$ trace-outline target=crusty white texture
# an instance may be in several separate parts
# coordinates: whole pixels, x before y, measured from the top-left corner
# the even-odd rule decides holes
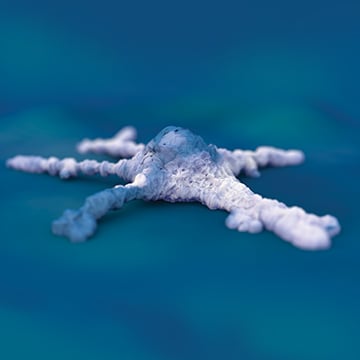
[[[231,151],[206,144],[203,139],[186,129],[171,126],[164,129],[146,145],[135,143],[136,131],[131,127],[126,127],[110,139],[83,140],[78,146],[78,150],[83,153],[91,152],[106,154],[117,157],[130,157],[114,163],[106,161],[102,162],[87,160],[79,162],[71,158],[60,160],[54,157],[47,159],[36,156],[17,156],[7,161],[8,166],[15,169],[33,173],[45,173],[65,179],[76,176],[80,173],[87,175],[99,174],[103,176],[116,175],[128,182],[125,186],[119,185],[88,197],[80,210],[66,210],[61,218],[53,222],[52,229],[55,234],[68,237],[71,241],[78,242],[84,241],[96,231],[97,221],[111,210],[121,208],[125,202],[135,199],[152,200],[163,200],[171,202],[187,202],[198,201],[212,209],[221,209],[230,213],[226,220],[227,227],[244,232],[256,233],[266,229],[273,232],[283,239],[300,248],[311,250],[328,248],[331,243],[331,238],[341,230],[336,218],[330,215],[320,216],[309,214],[299,207],[288,207],[279,201],[264,198],[254,193],[235,177],[242,173],[249,176],[259,176],[259,168],[266,166],[285,166],[300,164],[304,158],[303,152],[296,150],[284,150],[271,147],[260,147],[253,151],[236,150]]]

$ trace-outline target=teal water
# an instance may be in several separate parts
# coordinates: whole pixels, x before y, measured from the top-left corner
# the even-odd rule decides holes
[[[359,198],[356,190],[359,154],[350,130],[333,125],[333,131],[314,143],[298,134],[293,144],[308,151],[307,163],[298,167],[265,170],[260,179],[242,179],[255,191],[320,214],[331,213],[339,218],[344,231],[335,238],[332,249],[322,252],[306,252],[296,249],[269,233],[250,235],[228,230],[224,225],[225,213],[209,210],[197,204],[132,203],[104,218],[95,237],[87,243],[74,245],[51,234],[50,223],[66,209],[80,207],[86,196],[115,184],[117,179],[80,178],[68,181],[41,175],[32,175],[1,169],[2,225],[0,229],[1,264],[0,311],[1,353],[3,358],[11,359],[35,356],[39,359],[89,358],[126,359],[335,359],[340,358],[355,359],[359,353],[358,336],[360,314],[358,310],[359,290],[359,230],[354,216]],[[77,120],[82,113],[58,108],[44,108],[4,117],[1,126],[1,161],[16,153],[66,156],[75,154],[74,143],[83,137],[106,132],[102,126]],[[227,124],[220,133],[221,145],[229,143],[255,143],[255,138],[242,136],[240,124]],[[155,121],[151,125],[139,126],[140,139],[148,139],[164,125]],[[217,139],[218,128],[194,123],[211,139]],[[129,123],[108,121],[109,131]],[[120,110],[102,117],[118,117]],[[282,137],[274,131],[274,138],[278,143]],[[285,129],[282,133],[286,144],[288,136]],[[317,131],[315,130],[310,125],[305,132]]]
[[[178,4],[159,0],[122,2],[107,0],[97,3],[81,0],[55,2],[17,0],[0,4],[0,241],[0,359],[37,359],[220,360],[356,360],[360,359],[359,326],[360,235],[357,216],[360,197],[358,185],[360,160],[359,127],[360,42],[359,7],[356,1],[234,1],[210,2],[185,0]],[[171,124],[190,128],[214,144],[229,148],[254,148],[260,144],[304,149],[307,162],[297,167],[264,170],[260,179],[241,179],[256,192],[319,214],[329,213],[338,217],[343,228],[329,251],[305,252],[294,248],[268,232],[252,235],[231,231],[224,226],[226,213],[209,210],[197,204],[131,203],[104,218],[95,237],[87,243],[75,245],[52,235],[49,224],[68,208],[78,208],[87,196],[117,183],[117,179],[81,178],[68,181],[10,171],[4,167],[6,158],[18,154],[28,154],[85,157],[75,154],[75,144],[84,137],[108,136],[128,124],[138,127],[140,141],[148,141],[163,127]]]

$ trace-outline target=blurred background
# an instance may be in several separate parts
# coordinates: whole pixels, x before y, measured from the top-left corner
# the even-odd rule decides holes
[[[0,258],[0,359],[9,359],[138,359],[165,360],[180,359],[305,360],[359,359],[360,288],[358,206],[360,200],[358,184],[360,157],[359,137],[360,27],[360,4],[354,0],[332,1],[319,0],[287,1],[283,0],[223,1],[83,1],[1,0],[0,5],[0,155],[1,197]],[[79,208],[86,196],[116,184],[116,179],[82,178],[68,181],[10,171],[4,165],[6,158],[19,154],[85,158],[75,153],[75,144],[84,137],[110,136],[124,125],[136,125],[141,142],[149,141],[163,126],[176,125],[190,128],[204,137],[206,141],[228,148],[252,148],[262,145],[304,149],[307,161],[299,167],[264,170],[260,179],[241,179],[256,192],[318,214],[330,213],[338,217],[343,229],[329,251],[304,253],[267,232],[251,235],[228,230],[224,225],[225,213],[211,211],[197,204],[132,203],[104,218],[95,237],[86,244],[74,245],[51,234],[50,225],[66,208]]]

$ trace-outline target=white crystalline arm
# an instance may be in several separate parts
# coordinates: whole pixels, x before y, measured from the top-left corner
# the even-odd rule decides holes
[[[146,177],[142,174],[136,176],[134,182],[125,186],[119,186],[99,192],[87,198],[83,206],[77,210],[66,210],[62,216],[52,224],[52,230],[54,234],[67,237],[73,242],[82,242],[84,241],[95,233],[97,226],[97,221],[109,212],[109,211],[118,209],[122,207],[124,203],[142,197],[142,188],[146,182]]]
[[[285,150],[273,147],[263,146],[258,148],[254,151],[246,150],[237,150],[231,151],[224,149],[218,149],[219,154],[221,154],[223,158],[229,165],[235,176],[237,176],[243,172],[248,176],[256,177],[260,175],[258,168],[268,166],[279,167],[301,164],[304,160],[304,155],[302,151],[298,150]]]
[[[129,160],[121,160],[116,163],[111,163],[107,161],[102,162],[98,162],[94,160],[86,160],[79,162],[72,158],[66,158],[61,160],[55,157],[46,158],[35,156],[20,156],[22,155],[9,159],[7,162],[7,166],[16,170],[32,173],[47,173],[53,176],[58,176],[63,179],[77,176],[80,173],[87,175],[99,174],[102,176],[107,176],[113,174],[115,174],[125,179],[129,178],[128,173],[127,164]]]
[[[98,138],[93,140],[85,139],[77,145],[77,150],[81,153],[88,153],[90,152],[100,154],[105,154],[116,157],[123,157],[127,158],[133,156],[144,148],[144,144],[139,144],[135,142],[136,136],[137,136],[136,129],[132,127],[125,127],[118,132],[114,137],[108,139],[104,139]]]
[[[331,244],[331,237],[335,236],[340,230],[340,226],[336,218],[330,215],[320,216],[307,213],[302,209],[298,207],[288,207],[284,204],[275,200],[265,199],[258,195],[252,194],[248,200],[253,205],[245,209],[240,206],[232,210],[226,221],[227,227],[241,231],[246,231],[252,233],[260,232],[264,228],[273,232],[281,238],[299,248],[307,250],[327,249]]]

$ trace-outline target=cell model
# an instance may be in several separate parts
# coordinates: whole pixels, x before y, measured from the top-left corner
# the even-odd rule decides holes
[[[163,200],[169,202],[199,202],[211,209],[220,209],[229,212],[226,222],[227,227],[243,232],[257,233],[265,229],[274,233],[299,248],[312,250],[328,248],[331,244],[331,238],[341,230],[336,218],[330,215],[320,216],[307,213],[300,207],[288,207],[279,201],[265,198],[253,192],[236,177],[242,173],[250,177],[259,176],[259,168],[269,166],[279,167],[298,164],[304,161],[303,152],[296,150],[284,150],[271,147],[259,147],[254,151],[236,150],[232,151],[206,144],[202,138],[183,128],[168,126],[146,145],[135,142],[136,130],[131,127],[125,127],[112,138],[108,139],[83,140],[78,146],[78,150],[81,154],[90,152],[109,155],[121,160],[115,162],[88,160],[78,162],[72,158],[59,159],[55,157],[45,158],[34,156],[17,156],[7,161],[7,167],[32,173],[45,173],[65,179],[75,177],[80,173],[87,175],[98,174],[102,176],[116,175],[128,184],[115,186],[88,197],[82,207],[77,210],[66,210],[62,216],[51,225],[54,234],[68,237],[72,242],[81,242],[93,235],[96,230],[98,220],[111,210],[120,209],[125,202],[136,199],[150,201]]]

